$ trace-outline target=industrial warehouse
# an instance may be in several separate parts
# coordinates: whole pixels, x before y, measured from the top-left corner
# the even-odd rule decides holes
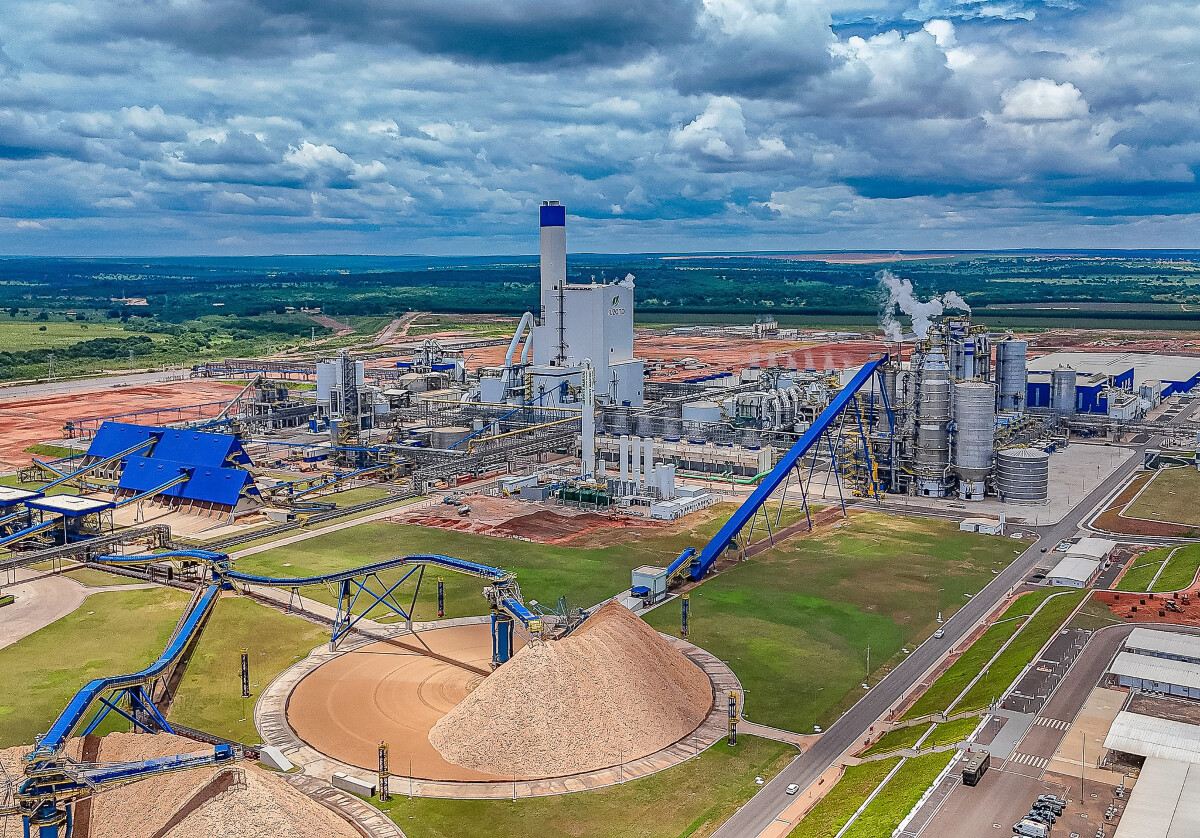
[[[408,338],[398,318],[377,342],[199,363],[169,381],[88,390],[91,401],[39,391],[10,397],[16,465],[0,487],[0,660],[15,668],[59,632],[90,654],[85,677],[56,691],[32,684],[1,712],[22,725],[0,752],[0,836],[218,836],[230,821],[295,835],[421,836],[453,803],[562,806],[563,817],[655,782],[662,792],[718,783],[741,754],[759,754],[719,815],[689,813],[707,835],[825,835],[865,828],[882,793],[910,784],[888,828],[894,836],[954,836],[963,823],[1037,837],[1060,817],[1079,835],[1172,837],[1200,827],[1187,806],[1153,829],[1147,802],[1195,784],[1185,746],[1159,742],[1200,725],[1199,622],[1195,512],[1182,499],[1200,479],[1193,387],[1200,383],[1200,357],[1063,350],[1041,336],[988,328],[953,291],[925,301],[893,292],[878,336],[783,329],[766,314],[741,327],[647,328],[635,320],[636,275],[585,280],[568,272],[567,207],[548,200],[539,209],[539,309],[505,321],[503,337],[451,330]],[[867,789],[851,806],[826,792],[841,782]]]

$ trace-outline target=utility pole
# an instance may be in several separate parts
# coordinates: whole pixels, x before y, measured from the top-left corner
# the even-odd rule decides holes
[[[390,798],[388,783],[389,777],[389,773],[388,754],[389,748],[386,741],[381,741],[378,750],[378,798],[380,802],[388,802]]]

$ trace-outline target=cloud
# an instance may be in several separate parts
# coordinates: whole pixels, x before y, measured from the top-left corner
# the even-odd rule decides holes
[[[44,230],[47,228],[38,221],[24,219],[17,221],[16,226],[18,229],[27,230]]]
[[[635,4],[616,0],[509,0],[503,3],[479,3],[472,0],[413,0],[400,4],[384,0],[313,0],[300,4],[283,0],[161,0],[151,3],[113,3],[100,15],[99,26],[120,35],[162,42],[199,55],[251,57],[299,52],[308,41],[332,44],[340,42],[406,46],[424,53],[450,56],[473,63],[538,63],[563,60],[585,60],[609,64],[650,48],[687,39],[694,26],[698,8],[694,0],[644,0]],[[84,37],[82,25],[75,34]]]
[[[751,164],[777,163],[793,156],[780,138],[761,136],[752,140],[747,134],[746,123],[741,106],[735,99],[725,96],[711,98],[703,113],[687,124],[675,130],[671,136],[671,146],[692,156],[708,165]]]
[[[1088,116],[1088,105],[1079,90],[1070,82],[1058,83],[1046,78],[1023,80],[1013,87],[1003,92],[1001,96],[1003,118],[1018,122],[1034,122],[1079,119]]]

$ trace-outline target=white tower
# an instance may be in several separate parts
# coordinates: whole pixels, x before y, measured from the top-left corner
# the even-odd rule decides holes
[[[541,322],[548,330],[552,342],[551,363],[560,366],[565,365],[567,352],[565,329],[566,244],[565,239],[565,207],[557,201],[545,201],[540,208],[540,262]]]

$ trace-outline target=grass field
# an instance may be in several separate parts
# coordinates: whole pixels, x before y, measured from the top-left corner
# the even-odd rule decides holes
[[[285,614],[242,597],[227,596],[219,600],[189,662],[169,714],[169,720],[249,744],[259,741],[253,722],[253,704],[274,677],[329,639],[328,629]],[[248,650],[251,696],[242,704],[240,679],[240,651]]]
[[[840,780],[826,794],[789,835],[788,838],[826,838],[836,835],[866,798],[896,765],[900,758],[894,758],[848,767]]]
[[[955,752],[951,751],[908,759],[897,773],[864,811],[845,834],[845,838],[880,838],[891,834],[953,757]]]
[[[503,539],[412,525],[371,522],[238,559],[237,566],[241,571],[278,575],[317,574],[410,554],[433,553],[448,555],[515,571],[525,598],[553,604],[563,595],[574,605],[591,606],[629,587],[631,569],[642,564],[662,564],[675,558],[687,546],[702,545],[727,517],[732,507],[721,504],[697,516],[696,530],[671,535],[631,536],[629,543],[600,547],[546,545],[512,539]],[[447,617],[484,614],[488,610],[477,579],[455,573],[444,573]],[[417,620],[436,618],[436,573],[426,573],[416,611]],[[303,593],[321,602],[333,603],[333,596],[323,588],[309,588]],[[382,578],[393,582],[400,574],[388,572]],[[785,512],[784,523],[798,513],[790,509]]]
[[[988,667],[985,674],[954,708],[955,712],[985,709],[993,699],[998,698],[1053,635],[1057,633],[1072,612],[1084,598],[1090,595],[1090,591],[1078,591],[1064,594],[1049,600],[1041,611],[1028,619],[1020,633],[1000,656]]]
[[[700,837],[709,835],[757,790],[755,775],[770,780],[795,756],[796,750],[788,745],[745,735],[733,749],[721,742],[691,760],[649,777],[596,791],[512,801],[450,800],[426,798],[406,799],[402,782],[392,784],[392,802],[378,805],[412,838],[453,838],[485,834],[492,838],[527,838],[532,835],[580,838],[640,838],[647,835]]]
[[[1024,620],[1047,596],[1065,589],[1046,589],[1021,596],[1009,606],[999,620],[985,631],[978,640],[944,672],[904,715],[905,719],[918,718],[925,715],[945,711],[1011,636],[1024,624]],[[989,675],[980,681],[989,690],[994,679]],[[970,709],[965,706],[958,709]]]
[[[80,323],[75,322],[18,320],[5,317],[0,320],[0,351],[21,351],[33,349],[52,349],[98,338],[131,337],[133,333],[127,331],[120,325],[111,325],[96,322]]]
[[[1125,515],[1154,521],[1173,522],[1190,525],[1200,526],[1200,506],[1194,502],[1200,490],[1200,472],[1191,467],[1178,467],[1160,470],[1138,497],[1125,511]]]
[[[355,488],[311,498],[321,502],[334,502],[340,507],[345,507],[357,504],[381,499],[388,496],[389,492],[386,488],[377,486],[366,486]]]
[[[891,731],[884,735],[860,756],[869,756],[887,753],[912,747],[934,723],[909,726]],[[922,749],[963,741],[975,728],[979,722],[977,715],[937,724],[935,729],[922,744]]]
[[[725,571],[694,589],[691,598],[691,640],[729,663],[747,689],[746,717],[753,721],[802,732],[831,721],[861,694],[859,686],[866,676],[866,652],[869,645],[873,680],[933,630],[938,610],[948,616],[1013,558],[1011,540],[961,532],[947,522],[864,513],[814,535],[798,535],[777,547]],[[671,602],[648,614],[647,621],[662,632],[678,633],[680,605]]]
[[[100,593],[88,598],[77,610],[0,651],[0,670],[5,688],[0,692],[0,748],[32,743],[35,735],[45,732],[75,692],[93,678],[137,671],[153,661],[162,651],[188,599],[187,593],[168,588]],[[128,723],[112,713],[99,731],[128,730]]]
[[[1200,566],[1200,545],[1188,545],[1177,550],[1169,547],[1152,550],[1134,559],[1135,564],[1126,571],[1117,585],[1116,590],[1132,592],[1169,592],[1185,589],[1191,585]]]

